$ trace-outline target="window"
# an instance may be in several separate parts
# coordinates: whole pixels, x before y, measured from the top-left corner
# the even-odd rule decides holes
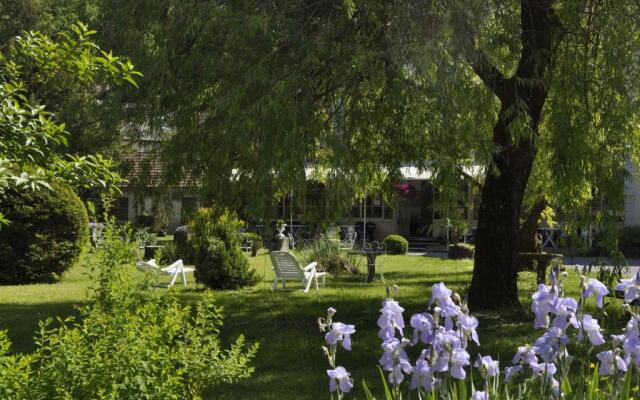
[[[287,194],[286,196],[278,200],[275,205],[275,215],[277,219],[288,220],[291,216],[292,207],[291,196]]]
[[[385,203],[381,195],[375,195],[373,196],[368,196],[365,205],[367,218],[378,219],[393,219],[393,209],[389,205]],[[363,202],[360,201],[352,207],[351,216],[355,218],[364,218]]]
[[[117,220],[121,221],[125,221],[129,219],[129,197],[119,197],[114,203],[111,213]]]

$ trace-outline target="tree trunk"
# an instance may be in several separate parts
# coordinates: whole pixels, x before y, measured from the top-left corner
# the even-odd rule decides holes
[[[553,66],[554,47],[561,37],[561,25],[552,7],[554,0],[521,0],[521,38],[522,46],[520,60],[514,76],[506,79],[479,49],[475,49],[472,65],[476,73],[500,100],[501,106],[497,122],[493,130],[493,140],[496,150],[483,187],[479,215],[474,270],[469,295],[469,306],[475,310],[519,306],[516,257],[518,248],[523,197],[536,153],[536,140],[542,107],[547,96],[546,75]],[[529,135],[515,135],[509,128],[511,123],[525,116],[529,123]]]
[[[482,193],[478,224],[474,270],[469,296],[469,303],[475,309],[511,307],[519,305],[517,285],[517,275],[518,269],[515,263],[518,247],[522,201],[535,155],[535,146],[532,140],[521,140],[517,144],[513,144],[495,155],[493,161],[497,174],[491,168],[487,175]],[[494,137],[507,137],[511,136],[507,130],[503,111],[501,111],[500,121],[494,128]],[[508,109],[509,105],[504,104],[502,110]]]

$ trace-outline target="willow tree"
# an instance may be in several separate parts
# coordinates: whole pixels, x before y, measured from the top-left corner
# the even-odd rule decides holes
[[[312,165],[343,200],[353,198],[372,181],[392,182],[400,178],[399,167],[408,163],[432,170],[441,182],[457,179],[462,166],[485,166],[474,272],[468,300],[477,309],[518,304],[516,258],[525,201],[531,205],[541,198],[552,198],[568,217],[580,217],[596,189],[619,201],[622,195],[621,178],[626,159],[637,159],[637,97],[639,23],[638,3],[599,0],[423,1],[235,1],[143,1],[103,0],[95,22],[106,45],[134,58],[145,75],[139,92],[123,94],[134,126],[143,124],[164,140],[163,157],[168,160],[166,182],[171,186],[187,176],[202,187],[204,197],[213,201],[236,205],[240,198],[249,199],[248,206],[258,208],[274,194],[305,186],[305,168]]]

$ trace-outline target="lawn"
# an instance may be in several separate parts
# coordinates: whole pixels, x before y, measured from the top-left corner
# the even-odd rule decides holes
[[[254,364],[256,369],[254,375],[244,382],[221,387],[209,394],[209,398],[232,399],[308,399],[327,398],[326,363],[320,347],[323,343],[323,335],[317,330],[316,321],[330,305],[338,310],[335,320],[356,325],[352,352],[339,351],[338,363],[351,371],[357,383],[356,387],[361,396],[361,380],[365,379],[377,389],[377,361],[381,353],[376,323],[381,302],[385,295],[385,284],[377,280],[370,284],[364,283],[362,277],[341,276],[327,279],[327,287],[305,294],[293,283],[292,290],[276,292],[269,291],[272,274],[268,255],[262,254],[250,259],[253,266],[264,278],[257,286],[248,289],[217,293],[217,300],[224,308],[225,323],[222,337],[228,341],[243,333],[249,342],[259,342],[260,348]],[[49,285],[7,286],[0,288],[0,329],[7,329],[17,352],[29,352],[33,347],[33,334],[39,320],[51,316],[64,316],[74,314],[74,306],[86,300],[87,290],[91,283],[88,266],[79,265],[64,276],[59,283]],[[451,289],[462,292],[469,286],[472,266],[471,261],[454,261],[418,256],[388,256],[385,261],[386,284],[397,284],[400,288],[397,298],[405,309],[405,321],[414,313],[425,310],[431,285],[444,280]],[[480,347],[471,348],[471,353],[478,352],[499,357],[506,366],[518,345],[533,341],[541,332],[532,330],[532,315],[526,311],[507,311],[502,313],[476,314],[480,321]],[[524,305],[535,288],[534,274],[521,273],[520,288]],[[185,302],[194,301],[203,291],[192,282],[187,289],[177,288]],[[571,272],[567,287],[568,295],[577,296],[577,276]],[[606,328],[619,327],[621,322],[613,312],[609,319],[600,323]]]

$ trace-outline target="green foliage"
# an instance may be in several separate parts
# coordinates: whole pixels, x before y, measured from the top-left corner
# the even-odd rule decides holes
[[[257,284],[258,279],[256,272],[250,268],[248,261],[240,249],[240,244],[237,232],[242,223],[238,220],[236,215],[225,210],[216,211],[209,209],[200,209],[196,213],[192,222],[189,226],[190,240],[192,241],[196,268],[195,275],[196,280],[210,288],[225,289],[234,289],[244,286]]]
[[[403,236],[397,235],[391,235],[387,236],[384,240],[384,245],[385,243],[387,253],[392,254],[406,254],[408,250],[409,244],[407,240]]]
[[[181,255],[178,250],[178,248],[175,243],[171,242],[165,242],[162,246],[157,249],[155,253],[155,258],[158,264],[164,266],[169,265],[179,259],[185,260]]]
[[[135,240],[139,247],[143,247],[147,245],[156,245],[158,241],[157,235],[149,230],[151,229],[146,227],[144,228],[139,228],[135,230],[133,236]]]
[[[0,57],[0,161],[4,178],[0,179],[0,195],[9,180],[17,186],[35,190],[49,186],[52,181],[63,181],[78,189],[97,189],[117,191],[122,180],[116,172],[114,162],[100,154],[87,155],[67,153],[70,136],[64,123],[60,123],[56,114],[46,110],[45,99],[57,105],[83,88],[94,95],[90,98],[94,101],[98,94],[98,87],[103,84],[131,83],[134,76],[139,75],[129,61],[123,61],[102,50],[90,40],[95,32],[80,23],[71,26],[68,31],[60,32],[55,39],[37,32],[26,32],[22,35],[14,38]]]
[[[71,319],[54,321],[50,318],[40,323],[36,338],[36,350],[31,354],[8,355],[9,344],[5,331],[0,333],[0,398],[52,399],[57,398],[179,399],[186,398],[201,399],[205,390],[248,377],[254,370],[249,364],[256,352],[257,345],[246,346],[243,336],[238,337],[227,349],[223,348],[219,337],[222,326],[221,308],[216,306],[211,293],[207,293],[191,306],[183,306],[171,291],[155,291],[148,281],[132,279],[132,252],[135,248],[135,242],[131,241],[130,231],[117,228],[112,221],[107,224],[95,267],[98,276],[90,304],[82,309],[82,319],[80,323]]]
[[[77,262],[88,243],[88,218],[86,210],[82,202],[69,186],[59,183],[54,183],[51,190],[45,189],[36,191],[20,189],[14,186],[8,188],[0,199],[0,211],[12,222],[0,230],[0,257],[3,261],[0,271],[0,283],[7,284],[45,282],[55,281],[63,273]]]

